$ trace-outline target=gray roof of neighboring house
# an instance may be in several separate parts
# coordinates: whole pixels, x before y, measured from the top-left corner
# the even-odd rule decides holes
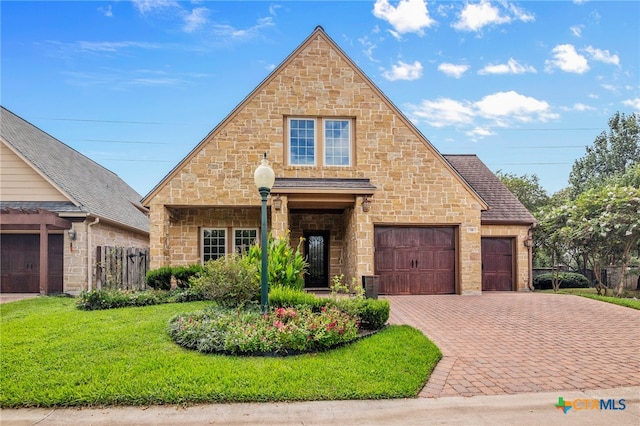
[[[484,222],[505,223],[515,223],[532,224],[536,222],[535,218],[531,214],[513,194],[487,166],[475,155],[444,155],[445,158],[458,172],[475,190],[486,202],[489,206],[489,210],[481,212],[481,220]]]
[[[149,218],[142,212],[146,209],[140,204],[141,196],[117,175],[26,121],[5,108],[0,106],[0,137],[44,176],[52,182],[80,207],[80,211],[132,228],[149,233]],[[55,207],[58,203],[38,203],[38,208]],[[3,202],[2,206],[16,208],[16,202]],[[70,206],[61,206],[60,213],[69,211]],[[34,202],[25,203],[23,208],[33,208]]]

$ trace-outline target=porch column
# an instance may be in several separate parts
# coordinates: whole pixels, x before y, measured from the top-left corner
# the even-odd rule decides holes
[[[39,286],[40,294],[48,294],[48,230],[46,224],[40,223],[40,238],[39,261],[40,265],[39,278]]]
[[[150,268],[155,269],[165,265],[168,263],[169,242],[167,237],[169,225],[169,213],[166,207],[161,204],[152,204],[150,207],[149,220],[150,218]]]
[[[356,201],[356,205],[353,212],[355,223],[355,234],[357,251],[356,260],[358,279],[365,275],[374,275],[374,231],[372,218],[376,207],[373,201],[370,211],[364,212],[362,208],[362,202],[365,197],[358,196]]]

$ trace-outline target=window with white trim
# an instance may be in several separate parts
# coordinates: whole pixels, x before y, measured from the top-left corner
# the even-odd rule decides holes
[[[304,118],[290,117],[287,121],[287,150],[288,164],[294,166],[350,166],[352,162],[352,148],[353,144],[352,125],[352,119],[342,118]]]
[[[234,229],[234,252],[241,255],[248,251],[251,246],[256,243],[258,232],[258,228],[253,228],[251,229]]]
[[[217,259],[225,255],[226,251],[226,229],[202,229],[202,259],[203,263],[208,261]]]

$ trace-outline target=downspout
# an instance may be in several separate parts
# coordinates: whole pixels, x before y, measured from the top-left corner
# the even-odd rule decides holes
[[[96,217],[94,222],[87,224],[87,263],[88,269],[87,273],[88,291],[92,291],[92,273],[93,269],[92,260],[92,246],[91,227],[99,223],[99,217]]]
[[[528,229],[528,234],[527,241],[529,242],[528,247],[528,260],[529,270],[528,285],[530,292],[535,290],[533,283],[533,230],[536,224],[534,224]]]

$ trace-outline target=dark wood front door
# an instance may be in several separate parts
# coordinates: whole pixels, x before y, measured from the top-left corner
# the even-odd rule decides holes
[[[309,266],[307,274],[305,276],[305,287],[310,288],[328,288],[329,284],[329,251],[330,243],[328,231],[309,231],[304,233],[305,243],[305,252]]]
[[[4,293],[39,293],[40,261],[40,234],[1,234],[0,239],[0,261],[1,268],[0,291]],[[48,234],[48,266],[47,293],[61,293],[63,289],[63,234]]]
[[[451,227],[375,227],[375,273],[380,276],[380,293],[387,294],[449,294],[455,292],[455,229]]]
[[[513,290],[513,238],[482,238],[481,248],[482,252],[482,291],[509,291]]]

